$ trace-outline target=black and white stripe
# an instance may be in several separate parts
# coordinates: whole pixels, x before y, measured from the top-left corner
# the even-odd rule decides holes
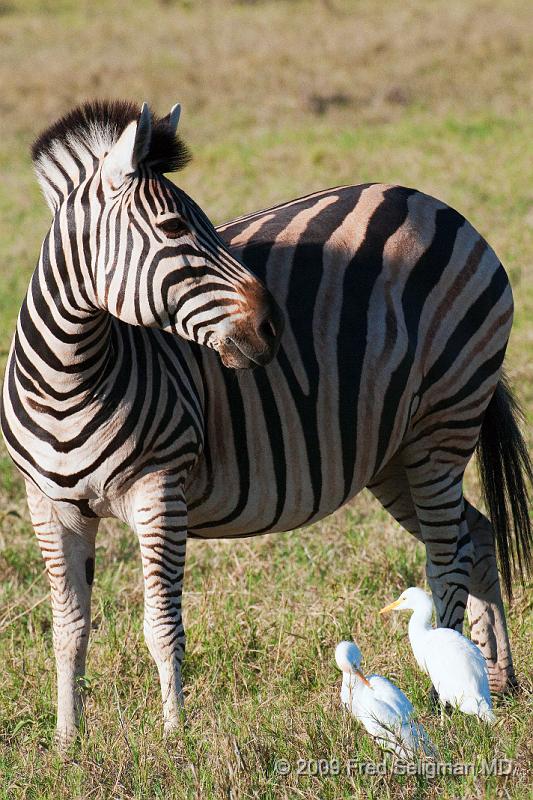
[[[462,476],[487,419],[494,428],[504,419],[510,432],[498,458],[486,457],[497,478],[488,492],[497,510],[504,502],[502,470],[509,467],[524,492],[521,470],[529,468],[500,375],[512,319],[512,296],[505,271],[489,246],[459,213],[412,188],[369,184],[323,191],[231,222],[216,231],[200,209],[161,173],[184,163],[186,151],[175,135],[176,111],[157,121],[144,106],[138,118],[130,104],[97,104],[77,110],[42,135],[34,147],[34,160],[54,217],[21,312],[6,374],[1,421],[9,451],[26,479],[30,511],[48,568],[54,609],[54,638],[58,668],[58,733],[63,742],[72,739],[81,704],[75,680],[83,672],[90,615],[90,595],[98,518],[112,515],[130,524],[139,536],[145,581],[145,634],[160,673],[166,727],[174,727],[179,715],[184,634],[181,621],[181,589],[187,537],[251,536],[306,525],[330,513],[367,486],[400,523],[426,544],[428,576],[441,624],[460,628],[468,599],[474,634],[488,658],[494,689],[514,680],[489,522],[462,498]],[[515,515],[519,542],[513,551],[507,529],[496,532],[508,584],[513,553],[527,566],[530,547],[530,528]]]

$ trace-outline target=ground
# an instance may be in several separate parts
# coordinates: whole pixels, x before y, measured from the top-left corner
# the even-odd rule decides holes
[[[1,445],[0,456],[0,799],[143,798],[440,798],[527,798],[530,787],[533,674],[531,591],[518,587],[508,619],[521,694],[496,702],[498,724],[491,730],[455,713],[441,725],[427,704],[428,680],[417,669],[406,640],[406,617],[382,620],[376,611],[408,585],[424,585],[424,551],[365,493],[343,511],[308,530],[246,541],[189,544],[184,600],[188,645],[184,671],[188,724],[169,741],[162,740],[158,678],[142,638],[142,580],[136,542],[129,530],[105,521],[98,540],[93,630],[88,659],[86,732],[65,761],[52,748],[54,721],[54,670],[46,579],[29,523],[21,482]],[[533,206],[532,122],[531,9],[527,0],[300,0],[94,2],[14,0],[0,4],[0,369],[4,364],[18,310],[50,219],[31,170],[28,148],[36,133],[77,102],[96,96],[146,99],[162,114],[177,100],[183,102],[182,132],[194,152],[194,161],[177,179],[216,222],[328,186],[372,180],[402,183],[438,196],[464,213],[493,246],[508,269],[515,293],[516,316],[507,359],[508,373],[530,420],[533,409]],[[338,640],[354,637],[362,648],[365,670],[381,672],[397,682],[411,698],[446,761],[474,765],[466,776],[364,775],[362,764],[382,763],[379,750],[339,707],[340,677],[332,657]],[[496,769],[513,775],[483,775],[482,760],[504,759]],[[469,496],[479,499],[476,471],[468,473]],[[291,772],[281,775],[279,759],[287,759]]]

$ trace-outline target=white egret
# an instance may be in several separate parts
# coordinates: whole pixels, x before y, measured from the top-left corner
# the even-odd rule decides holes
[[[422,725],[415,720],[413,706],[403,692],[387,679],[379,675],[373,674],[367,677],[360,671],[361,653],[355,642],[343,641],[336,646],[335,657],[338,667],[343,673],[343,678],[340,696],[343,704],[363,725],[367,731],[383,749],[392,751],[405,760],[410,760],[420,754],[434,758],[437,754]]]
[[[485,659],[478,647],[471,641],[455,630],[447,628],[433,628],[431,623],[433,606],[431,597],[420,588],[411,587],[404,591],[397,600],[380,610],[380,614],[395,610],[413,610],[408,627],[410,643],[416,660],[421,669],[428,674],[443,706],[449,704],[468,714],[475,715],[484,721],[491,723],[495,721],[490,694],[488,674]]]

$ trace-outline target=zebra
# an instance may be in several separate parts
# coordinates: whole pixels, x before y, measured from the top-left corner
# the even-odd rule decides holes
[[[466,608],[475,640],[486,657],[493,691],[516,685],[496,562],[496,545],[505,588],[510,595],[514,570],[525,573],[531,564],[531,530],[527,510],[527,481],[532,469],[518,423],[519,411],[501,371],[513,315],[512,294],[504,268],[490,246],[457,211],[418,190],[373,183],[324,190],[214,227],[196,204],[164,175],[186,165],[190,154],[177,132],[179,105],[162,119],[128,101],[98,101],[76,108],[45,131],[32,146],[33,162],[53,219],[21,309],[6,369],[0,420],[9,453],[25,479],[29,511],[50,580],[57,679],[57,742],[65,748],[74,740],[84,704],[79,679],[84,675],[99,519],[112,516],[128,524],[138,536],[144,581],[144,635],[159,674],[165,732],[178,728],[183,708],[181,669],[185,644],[180,605],[187,539],[249,536],[304,527],[327,516],[367,487],[398,522],[425,545],[427,575],[440,625],[461,630]],[[491,522],[463,497],[463,473],[477,447]]]

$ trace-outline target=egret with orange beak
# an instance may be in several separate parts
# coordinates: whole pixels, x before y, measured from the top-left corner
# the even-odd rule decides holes
[[[386,678],[375,674],[366,677],[360,670],[361,652],[354,642],[343,641],[337,645],[335,652],[336,662],[343,675],[340,697],[343,704],[363,725],[367,731],[384,750],[392,751],[403,760],[409,760],[421,756],[436,758],[437,753],[422,725],[416,721],[412,704],[401,690]]]
[[[404,591],[398,599],[380,610],[380,614],[392,611],[409,610],[413,611],[408,627],[409,637],[414,656],[420,668],[428,674],[443,706],[448,703],[466,713],[477,716],[485,722],[493,723],[495,719],[492,708],[487,668],[484,656],[476,645],[457,631],[446,628],[433,629],[431,624],[433,607],[432,598],[420,588],[412,587]]]

